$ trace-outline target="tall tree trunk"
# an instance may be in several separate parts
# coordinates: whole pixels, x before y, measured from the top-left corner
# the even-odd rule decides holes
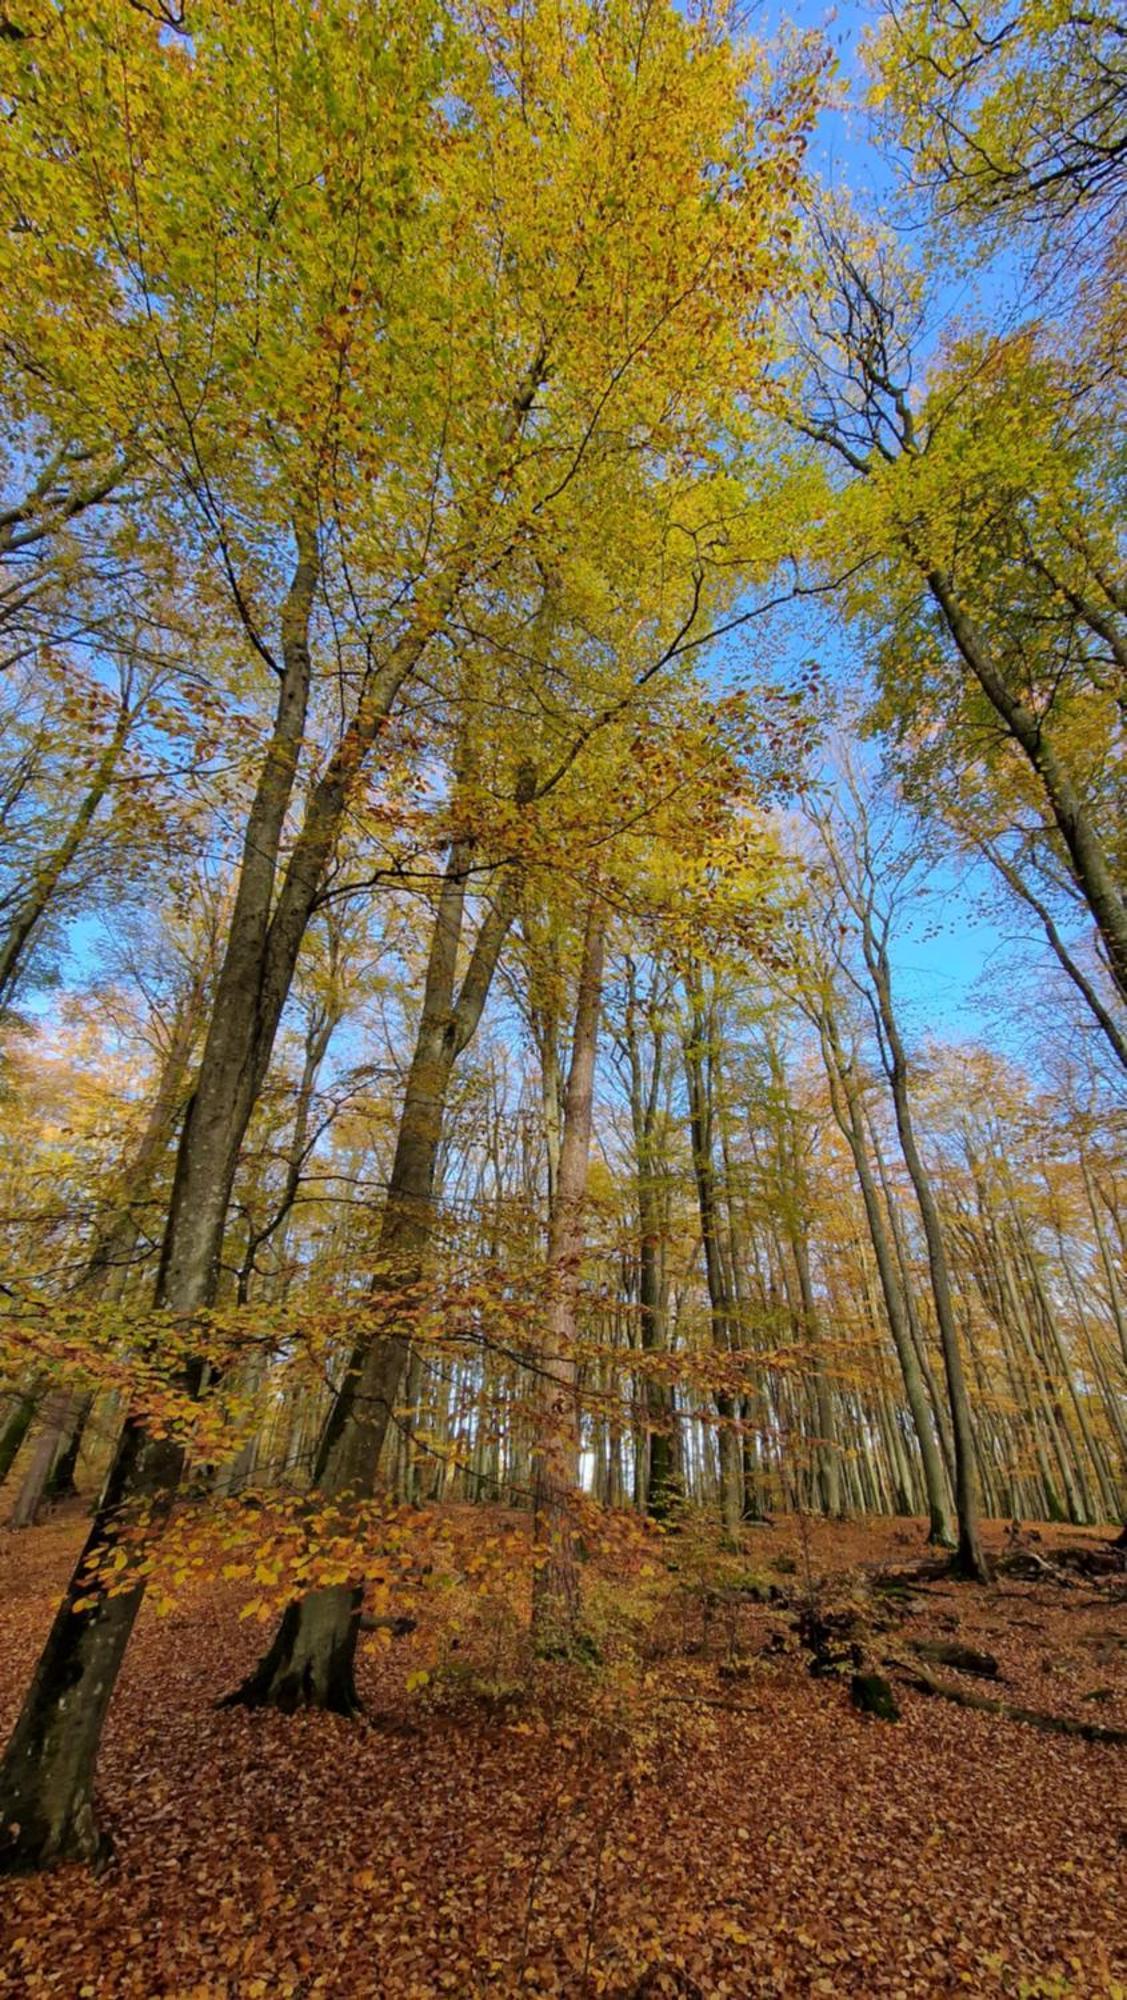
[[[461,837],[451,846],[430,947],[421,1016],[405,1092],[378,1248],[379,1272],[371,1288],[372,1312],[385,1320],[383,1332],[366,1331],[353,1348],[322,1433],[311,1486],[319,1497],[342,1504],[369,1498],[411,1347],[403,1301],[420,1283],[434,1225],[434,1183],[448,1092],[455,1063],[475,1033],[504,941],[516,912],[518,884],[513,869],[506,870],[480,930],[457,997],[456,975],[473,841]],[[230,1703],[281,1708],[318,1707],[349,1715],[359,1710],[354,1668],[362,1595],[361,1586],[341,1585],[312,1591],[288,1605],[271,1645],[249,1677],[227,1698]]]
[[[814,1359],[814,1387],[818,1434],[816,1453],[817,1475],[823,1510],[829,1518],[840,1518],[843,1512],[842,1485],[842,1458],[832,1388],[825,1367],[822,1332],[811,1276],[807,1238],[801,1222],[792,1228],[791,1246],[798,1278],[802,1328],[805,1342]]]
[[[550,1221],[547,1266],[548,1287],[543,1344],[540,1354],[533,1470],[533,1536],[535,1551],[532,1592],[532,1637],[538,1652],[568,1651],[579,1620],[579,1580],[571,1511],[578,1484],[578,1418],[575,1350],[581,1262],[585,1243],[585,1201],[593,1118],[594,1084],[608,909],[596,888],[587,910],[571,1052],[564,1103],[556,1203]]]
[[[980,1537],[974,1432],[959,1343],[941,1220],[932,1186],[917,1145],[911,1111],[907,1059],[892,1004],[891,979],[884,950],[874,947],[870,932],[867,944],[879,1012],[887,1047],[888,1071],[901,1150],[915,1191],[923,1226],[947,1383],[955,1456],[955,1498],[959,1537],[954,1561],[957,1572],[974,1581],[989,1582],[990,1574]]]
[[[212,1021],[181,1142],[154,1303],[185,1323],[214,1297],[228,1198],[242,1139],[267,1063],[301,937],[294,939],[288,978],[271,951],[271,894],[304,731],[311,672],[309,631],[319,566],[315,531],[302,521],[297,526],[297,559],[282,615],[283,665],[274,728],[249,817],[239,882]],[[0,1870],[37,1867],[63,1855],[96,1856],[101,1845],[93,1811],[94,1772],[105,1716],[144,1591],[143,1580],[114,1596],[89,1578],[113,1553],[124,1519],[140,1504],[158,1525],[172,1503],[184,1462],[184,1444],[176,1437],[153,1437],[136,1414],[128,1415],[96,1514],[63,1598],[0,1767]],[[183,1369],[182,1386],[190,1396],[199,1392],[203,1365],[193,1360]]]
[[[912,1346],[928,1395],[928,1401],[941,1450],[949,1491],[954,1489],[954,1447],[945,1392],[941,1389],[931,1364],[925,1331],[921,1322],[908,1246],[897,1203],[875,1127],[866,1120],[866,1128],[877,1168],[884,1200],[884,1208],[899,1275],[906,1319]]]
[[[667,1311],[662,1272],[663,1252],[662,1208],[657,1182],[656,1136],[658,1104],[663,1068],[663,1035],[660,1023],[653,1028],[651,1065],[648,1080],[644,1072],[634,963],[628,960],[624,1039],[629,1065],[638,1230],[638,1282],[639,1338],[643,1355],[664,1353],[668,1345]],[[646,1418],[643,1447],[645,1507],[652,1519],[664,1519],[668,1515],[674,1487],[674,1445],[670,1390],[660,1376],[645,1369],[643,1362],[642,1397]]]
[[[181,1106],[192,1049],[198,1032],[208,970],[199,972],[178,1007],[158,1083],[137,1147],[119,1177],[120,1194],[98,1221],[94,1241],[75,1291],[84,1299],[118,1299],[123,1295],[140,1228],[136,1210],[150,1190],[155,1172],[169,1146]],[[44,1416],[44,1435],[38,1440],[26,1470],[8,1526],[16,1528],[34,1525],[49,1489],[60,1497],[73,1488],[73,1474],[82,1430],[93,1399],[87,1391],[63,1388],[51,1395]]]
[[[985,639],[944,570],[932,569],[927,574],[928,585],[962,656],[1010,735],[1039,779],[1070,864],[1072,875],[1090,909],[1106,951],[1108,968],[1122,1000],[1127,1001],[1127,906],[1112,862],[1102,846],[1088,810],[1044,721],[1011,692]]]
[[[64,1448],[84,1398],[82,1391],[61,1385],[53,1391],[47,1402],[41,1426],[31,1448],[8,1523],[10,1529],[16,1530],[33,1526],[36,1520],[57,1458]]]
[[[730,1351],[732,1343],[732,1302],[727,1290],[722,1259],[713,1139],[714,1108],[713,1091],[716,1029],[715,1006],[707,1004],[698,968],[693,964],[685,977],[689,1006],[689,1028],[683,1042],[683,1059],[689,1099],[690,1133],[714,1349]],[[743,1463],[735,1396],[726,1388],[715,1392],[720,1478],[720,1509],[725,1535],[734,1540],[743,1516]]]
[[[7,1478],[33,1421],[44,1391],[44,1379],[39,1377],[30,1387],[12,1394],[0,1430],[0,1485]]]
[[[76,1398],[65,1439],[51,1472],[46,1491],[46,1499],[51,1503],[78,1498],[76,1472],[87,1430],[95,1406],[95,1393],[88,1390]]]
[[[929,1517],[929,1540],[943,1545],[954,1546],[946,1475],[917,1354],[914,1348],[903,1295],[870,1164],[856,1076],[844,1053],[833,1013],[827,1005],[822,1008],[819,1022],[825,1063],[836,1120],[850,1148],[864,1206],[888,1320],[901,1371],[922,1462]]]

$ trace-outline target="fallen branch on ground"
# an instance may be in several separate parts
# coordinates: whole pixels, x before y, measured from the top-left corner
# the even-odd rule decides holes
[[[1091,1742],[1127,1746],[1127,1729],[1087,1722],[1031,1710],[1003,1700],[992,1698],[941,1680],[931,1674],[917,1662],[896,1657],[886,1658],[885,1663],[910,1685],[920,1691],[941,1697],[964,1707],[998,1716],[1002,1719],[1023,1723],[1047,1732],[1077,1737]]]

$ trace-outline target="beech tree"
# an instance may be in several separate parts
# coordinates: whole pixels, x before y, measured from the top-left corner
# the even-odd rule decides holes
[[[1112,981],[1121,998],[1127,993],[1127,919],[1117,872],[1117,782],[1107,753],[1122,728],[1116,698],[1120,591],[1106,499],[1095,473],[1110,412],[1093,382],[1072,384],[1062,416],[1060,369],[1028,333],[1006,342],[965,340],[919,394],[912,384],[921,302],[920,284],[876,232],[853,232],[833,220],[816,224],[826,293],[813,309],[798,427],[852,475],[843,498],[857,571],[855,603],[880,634],[883,690],[878,715],[914,743],[923,724],[953,720],[1001,770],[1031,800],[1052,848],[1090,913]]]
[[[59,1498],[90,1519],[0,1766],[0,1873],[105,1854],[94,1803],[99,1744],[132,1630],[203,1567],[258,1590],[240,1608],[273,1628],[229,1704],[356,1716],[365,1693],[363,1635],[391,1638],[412,1508],[458,1502],[466,1578],[489,1566],[486,1506],[514,1509],[504,1607],[522,1673],[555,1686],[598,1653],[599,1590],[585,1566],[602,1533],[701,1571],[705,1621],[775,1511],[827,1522],[921,1518],[958,1577],[988,1583],[986,1517],[1097,1524],[1122,1512],[1127,1484],[1122,1085],[1127,1049],[1121,465],[1110,306],[947,319],[936,254],[1005,286],[1047,222],[1092,229],[1107,263],[1122,150],[1117,28],[1043,9],[887,9],[869,51],[877,104],[929,194],[921,257],[803,177],[827,63],[812,37],[761,51],[728,5],[660,0],[183,0],[12,0],[0,17],[0,713],[0,1474],[12,1527],[29,1530]],[[907,923],[928,859],[989,882],[1004,952],[1030,918],[1057,971],[1036,1003],[1013,981],[997,1036],[907,1004]],[[826,748],[835,721],[880,739],[870,782]]]
[[[865,799],[855,779],[848,782],[848,819],[838,825],[821,816],[820,827],[825,858],[838,897],[852,920],[865,980],[864,989],[893,1103],[898,1138],[923,1224],[931,1289],[940,1334],[954,1449],[954,1494],[958,1528],[957,1564],[965,1576],[983,1582],[990,1576],[980,1539],[977,1451],[951,1283],[950,1262],[940,1208],[917,1138],[910,1060],[894,998],[890,945],[898,877],[902,882],[910,856],[894,859],[887,828],[874,835]]]
[[[994,0],[968,7],[910,1],[884,9],[869,46],[873,102],[888,106],[896,138],[908,156],[912,178],[931,194],[941,211],[964,221],[1101,224],[1113,214],[1127,162],[1127,67],[1121,23],[1110,8],[1076,10],[1059,0],[1045,8]]]
[[[44,34],[14,40],[16,116],[5,129],[6,198],[18,218],[25,285],[8,337],[38,389],[39,420],[59,426],[100,371],[99,404],[120,435],[143,435],[223,580],[252,653],[277,680],[277,702],[247,819],[229,936],[178,1157],[154,1305],[183,1322],[212,1301],[238,1154],[266,1072],[307,927],[361,771],[399,696],[456,611],[528,537],[545,536],[592,463],[682,454],[690,480],[720,435],[737,430],[732,396],[758,346],[767,351],[771,291],[788,276],[786,219],[815,81],[797,68],[763,116],[746,95],[750,66],[708,19],[691,29],[670,9],[596,17],[538,9],[515,36],[507,14],[475,9],[472,37],[456,18],[397,12],[330,22],[304,8],[287,13],[284,48],[271,9],[238,19],[201,4],[188,37],[114,0],[97,0],[72,38],[47,8]],[[128,1502],[168,1508],[184,1449],[130,1417],[92,1530],[5,1760],[1,1790],[11,1866],[96,1846],[89,1787],[105,1709],[142,1593],[90,1589]],[[301,825],[284,851],[313,698],[319,597],[343,590],[354,678],[343,730],[308,788]],[[59,343],[64,300],[99,330],[81,350]],[[683,640],[706,593],[698,560],[692,589],[676,613]],[[688,502],[676,527],[692,549],[710,513]],[[44,173],[44,125],[52,119],[71,141]],[[639,237],[658,226],[667,254],[636,262]],[[222,221],[220,277],[200,273]],[[81,255],[55,254],[69,227],[82,233]],[[691,109],[676,80],[691,62],[696,85]],[[184,1371],[189,1396],[204,1379],[198,1357]],[[372,616],[373,593],[391,596],[393,615]],[[590,234],[592,203],[604,205],[607,229]],[[267,77],[247,108],[242,77]],[[420,372],[417,330],[432,343]],[[108,173],[102,127],[118,152]]]

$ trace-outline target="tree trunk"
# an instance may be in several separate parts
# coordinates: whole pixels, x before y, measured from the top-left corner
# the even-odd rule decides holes
[[[535,1549],[532,1595],[532,1636],[540,1653],[568,1652],[579,1620],[579,1581],[571,1509],[578,1482],[578,1424],[575,1351],[580,1270],[585,1240],[584,1210],[593,1118],[594,1084],[608,909],[596,890],[588,907],[578,988],[571,1056],[565,1093],[556,1204],[551,1217],[547,1260],[549,1291],[545,1315],[545,1341],[540,1357],[539,1406],[533,1469],[533,1537]]]
[[[340,1504],[367,1499],[374,1489],[379,1460],[411,1350],[403,1306],[420,1282],[434,1223],[433,1192],[447,1097],[454,1065],[476,1030],[500,952],[516,911],[517,881],[509,869],[479,932],[457,999],[455,983],[473,841],[459,838],[451,847],[430,948],[421,1016],[405,1093],[378,1249],[380,1270],[371,1287],[372,1308],[389,1322],[382,1333],[366,1332],[353,1348],[322,1433],[311,1484],[317,1495]],[[291,1708],[310,1705],[352,1715],[359,1705],[353,1674],[362,1592],[344,1587],[310,1593],[288,1607],[270,1647],[249,1677],[226,1699],[230,1704]]]
[[[838,1124],[849,1146],[862,1196],[888,1321],[900,1366],[923,1467],[929,1517],[929,1540],[947,1546],[955,1545],[950,1516],[947,1480],[917,1354],[914,1348],[904,1300],[868,1156],[856,1078],[846,1058],[833,1016],[827,1005],[821,1012],[822,1044],[833,1107]]]
[[[1090,909],[1106,951],[1109,971],[1122,999],[1127,1001],[1127,908],[1113,866],[1100,843],[1086,807],[1041,719],[1010,692],[983,636],[957,594],[950,577],[940,569],[928,571],[927,582],[961,654],[1007,730],[1039,778],[1068,858],[1073,877]]]
[[[638,1226],[638,1282],[639,1338],[643,1355],[664,1353],[668,1345],[667,1311],[662,1276],[663,1243],[662,1212],[657,1183],[656,1136],[658,1101],[662,1078],[663,1034],[659,1023],[652,1032],[653,1053],[649,1078],[645,1079],[638,1022],[635,968],[630,960],[627,969],[628,988],[624,1037],[630,1071],[630,1099],[635,1159],[635,1179]],[[674,1489],[674,1446],[669,1385],[642,1367],[642,1398],[646,1414],[644,1479],[645,1509],[654,1520],[667,1518]]]
[[[294,940],[287,978],[270,951],[272,894],[284,823],[294,784],[311,678],[309,631],[319,565],[315,531],[299,523],[296,563],[282,616],[284,666],[274,728],[249,818],[239,882],[211,1026],[181,1141],[154,1303],[185,1320],[214,1298],[228,1200],[242,1139],[266,1068],[301,937]],[[170,1507],[184,1466],[184,1444],[175,1438],[151,1438],[135,1414],[126,1421],[88,1539],[72,1575],[0,1768],[0,1870],[37,1867],[68,1855],[92,1858],[100,1850],[92,1803],[95,1760],[110,1699],[144,1590],[143,1582],[114,1597],[87,1576],[91,1566],[111,1559],[124,1521],[141,1505],[158,1526]],[[191,1395],[199,1393],[204,1368],[193,1360],[184,1370],[181,1386]],[[263,986],[273,979],[273,1001],[263,1000]]]
[[[151,1502],[157,1523],[175,1488],[184,1452],[176,1441],[150,1439],[135,1420],[128,1421],[99,1509],[50,1633],[0,1769],[0,1871],[34,1868],[65,1856],[95,1860],[106,1850],[92,1810],[94,1772],[105,1716],[144,1589],[141,1583],[115,1597],[83,1586],[85,1568],[110,1551],[125,1501]]]
[[[134,1209],[150,1187],[154,1173],[170,1141],[198,1026],[205,980],[198,976],[178,1011],[157,1088],[139,1143],[119,1179],[124,1196],[99,1223],[77,1290],[82,1297],[121,1298],[139,1231]],[[74,1473],[83,1429],[94,1399],[89,1392],[61,1388],[52,1395],[45,1413],[43,1432],[35,1447],[9,1521],[12,1529],[34,1525],[44,1498],[63,1498],[74,1493]]]
[[[16,1393],[11,1399],[7,1415],[0,1430],[0,1485],[7,1478],[33,1421],[42,1393],[42,1379],[24,1392]]]
[[[906,1055],[892,1007],[891,980],[883,952],[873,950],[870,962],[882,1025],[887,1042],[888,1066],[897,1128],[906,1165],[915,1191],[923,1225],[948,1390],[955,1458],[955,1498],[959,1538],[954,1561],[957,1572],[971,1580],[988,1583],[991,1574],[980,1541],[974,1434],[955,1318],[941,1221],[931,1184],[916,1143],[910,1104]]]
[[[125,746],[135,716],[124,697],[120,704],[115,727],[96,764],[92,780],[60,842],[39,866],[26,895],[20,901],[0,942],[0,1011],[9,1002],[33,935],[48,910],[60,882],[82,844],[92,822],[108,792]]]
[[[73,1401],[65,1438],[48,1480],[46,1498],[51,1503],[78,1498],[78,1491],[75,1475],[87,1427],[94,1407],[95,1397],[91,1390],[79,1394]]]
[[[818,1434],[816,1448],[817,1479],[824,1513],[830,1518],[840,1518],[843,1513],[840,1448],[832,1388],[825,1369],[821,1326],[812,1284],[806,1235],[800,1222],[792,1228],[791,1246],[798,1278],[802,1325],[805,1342],[813,1357],[815,1402]]]
[[[726,1285],[721,1255],[713,1137],[713,1071],[716,1024],[714,1007],[708,1007],[695,965],[685,978],[690,1007],[689,1028],[682,1047],[689,1102],[691,1143],[714,1349],[730,1351],[732,1342],[732,1304]],[[726,1388],[714,1394],[718,1420],[719,1488],[720,1509],[725,1537],[734,1541],[743,1517],[743,1462],[735,1399]]]
[[[10,1530],[32,1527],[37,1520],[57,1457],[65,1447],[84,1399],[83,1392],[61,1387],[52,1392],[45,1411],[42,1424],[32,1446],[8,1523]]]

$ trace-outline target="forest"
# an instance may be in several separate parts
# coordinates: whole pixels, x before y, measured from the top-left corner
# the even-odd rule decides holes
[[[850,0],[783,11],[738,0],[0,0],[0,1923],[0,1994],[18,2000],[504,1999],[743,2000],[772,1995],[1127,2000],[1127,433],[1127,28],[1106,0]]]

